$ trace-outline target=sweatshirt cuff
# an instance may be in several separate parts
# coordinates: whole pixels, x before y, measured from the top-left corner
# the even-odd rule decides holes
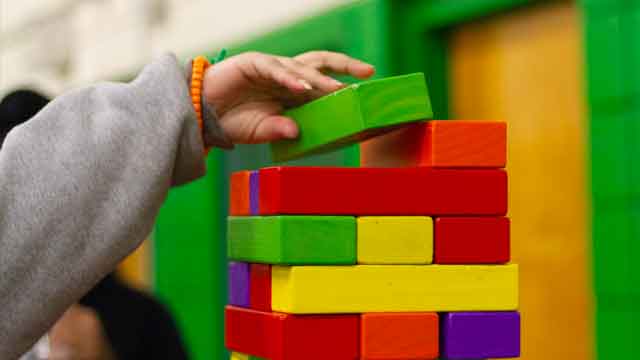
[[[214,106],[206,102],[204,95],[204,91],[200,97],[203,121],[203,130],[202,128],[203,141],[206,148],[215,147],[225,149],[233,149],[234,145],[224,133],[219,123],[217,114]],[[191,82],[192,67],[193,61],[191,60],[185,65],[185,75],[188,86],[190,86]]]

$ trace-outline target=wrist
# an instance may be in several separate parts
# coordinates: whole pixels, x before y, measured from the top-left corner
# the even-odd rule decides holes
[[[220,112],[220,104],[216,104],[212,96],[214,89],[213,90],[214,84],[213,75],[214,71],[212,65],[205,70],[203,81],[202,94],[203,98],[203,102],[215,105],[219,115]]]
[[[207,68],[204,75],[202,92],[203,100],[205,103],[215,107],[218,116],[222,116],[226,111],[227,104],[223,99],[223,94],[226,90],[220,88],[220,83],[225,81],[224,77],[220,78],[220,71],[219,66],[223,66],[226,64],[220,64],[222,65],[211,66]]]
[[[190,84],[190,94],[196,114],[198,117],[198,124],[201,130],[202,137],[205,148],[205,155],[209,151],[211,147],[216,147],[226,149],[233,149],[233,144],[224,133],[218,121],[218,109],[215,103],[210,101],[207,95],[212,83],[209,75],[214,67],[203,57],[198,57],[193,60]]]

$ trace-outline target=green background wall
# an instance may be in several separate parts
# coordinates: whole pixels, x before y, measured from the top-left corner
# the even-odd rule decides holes
[[[599,359],[639,358],[640,354],[640,291],[636,285],[640,283],[640,267],[635,263],[640,251],[640,221],[638,209],[639,170],[637,165],[639,157],[640,123],[639,101],[640,85],[640,3],[636,1],[585,0],[583,4],[584,14],[589,114],[590,122],[590,157],[591,161],[594,280],[596,299],[596,319],[597,353]]]

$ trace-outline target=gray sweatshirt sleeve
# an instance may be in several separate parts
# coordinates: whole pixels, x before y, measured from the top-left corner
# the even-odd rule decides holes
[[[150,233],[160,207],[172,185],[180,185],[202,176],[205,171],[202,140],[188,92],[187,78],[173,55],[166,55],[144,69],[134,81],[128,84],[106,83],[72,92],[57,98],[32,119],[9,133],[0,152],[0,359],[15,359],[37,341],[66,309],[108,273]]]

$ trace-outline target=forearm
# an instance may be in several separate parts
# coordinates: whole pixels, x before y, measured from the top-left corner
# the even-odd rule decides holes
[[[138,245],[151,231],[156,215],[172,184],[181,184],[195,179],[204,174],[203,147],[202,138],[191,103],[184,73],[173,57],[166,56],[145,69],[137,79],[129,84],[104,84],[67,94],[54,101],[33,119],[11,132],[5,141],[0,156],[0,354],[12,359],[22,353],[45,332],[61,314]]]

